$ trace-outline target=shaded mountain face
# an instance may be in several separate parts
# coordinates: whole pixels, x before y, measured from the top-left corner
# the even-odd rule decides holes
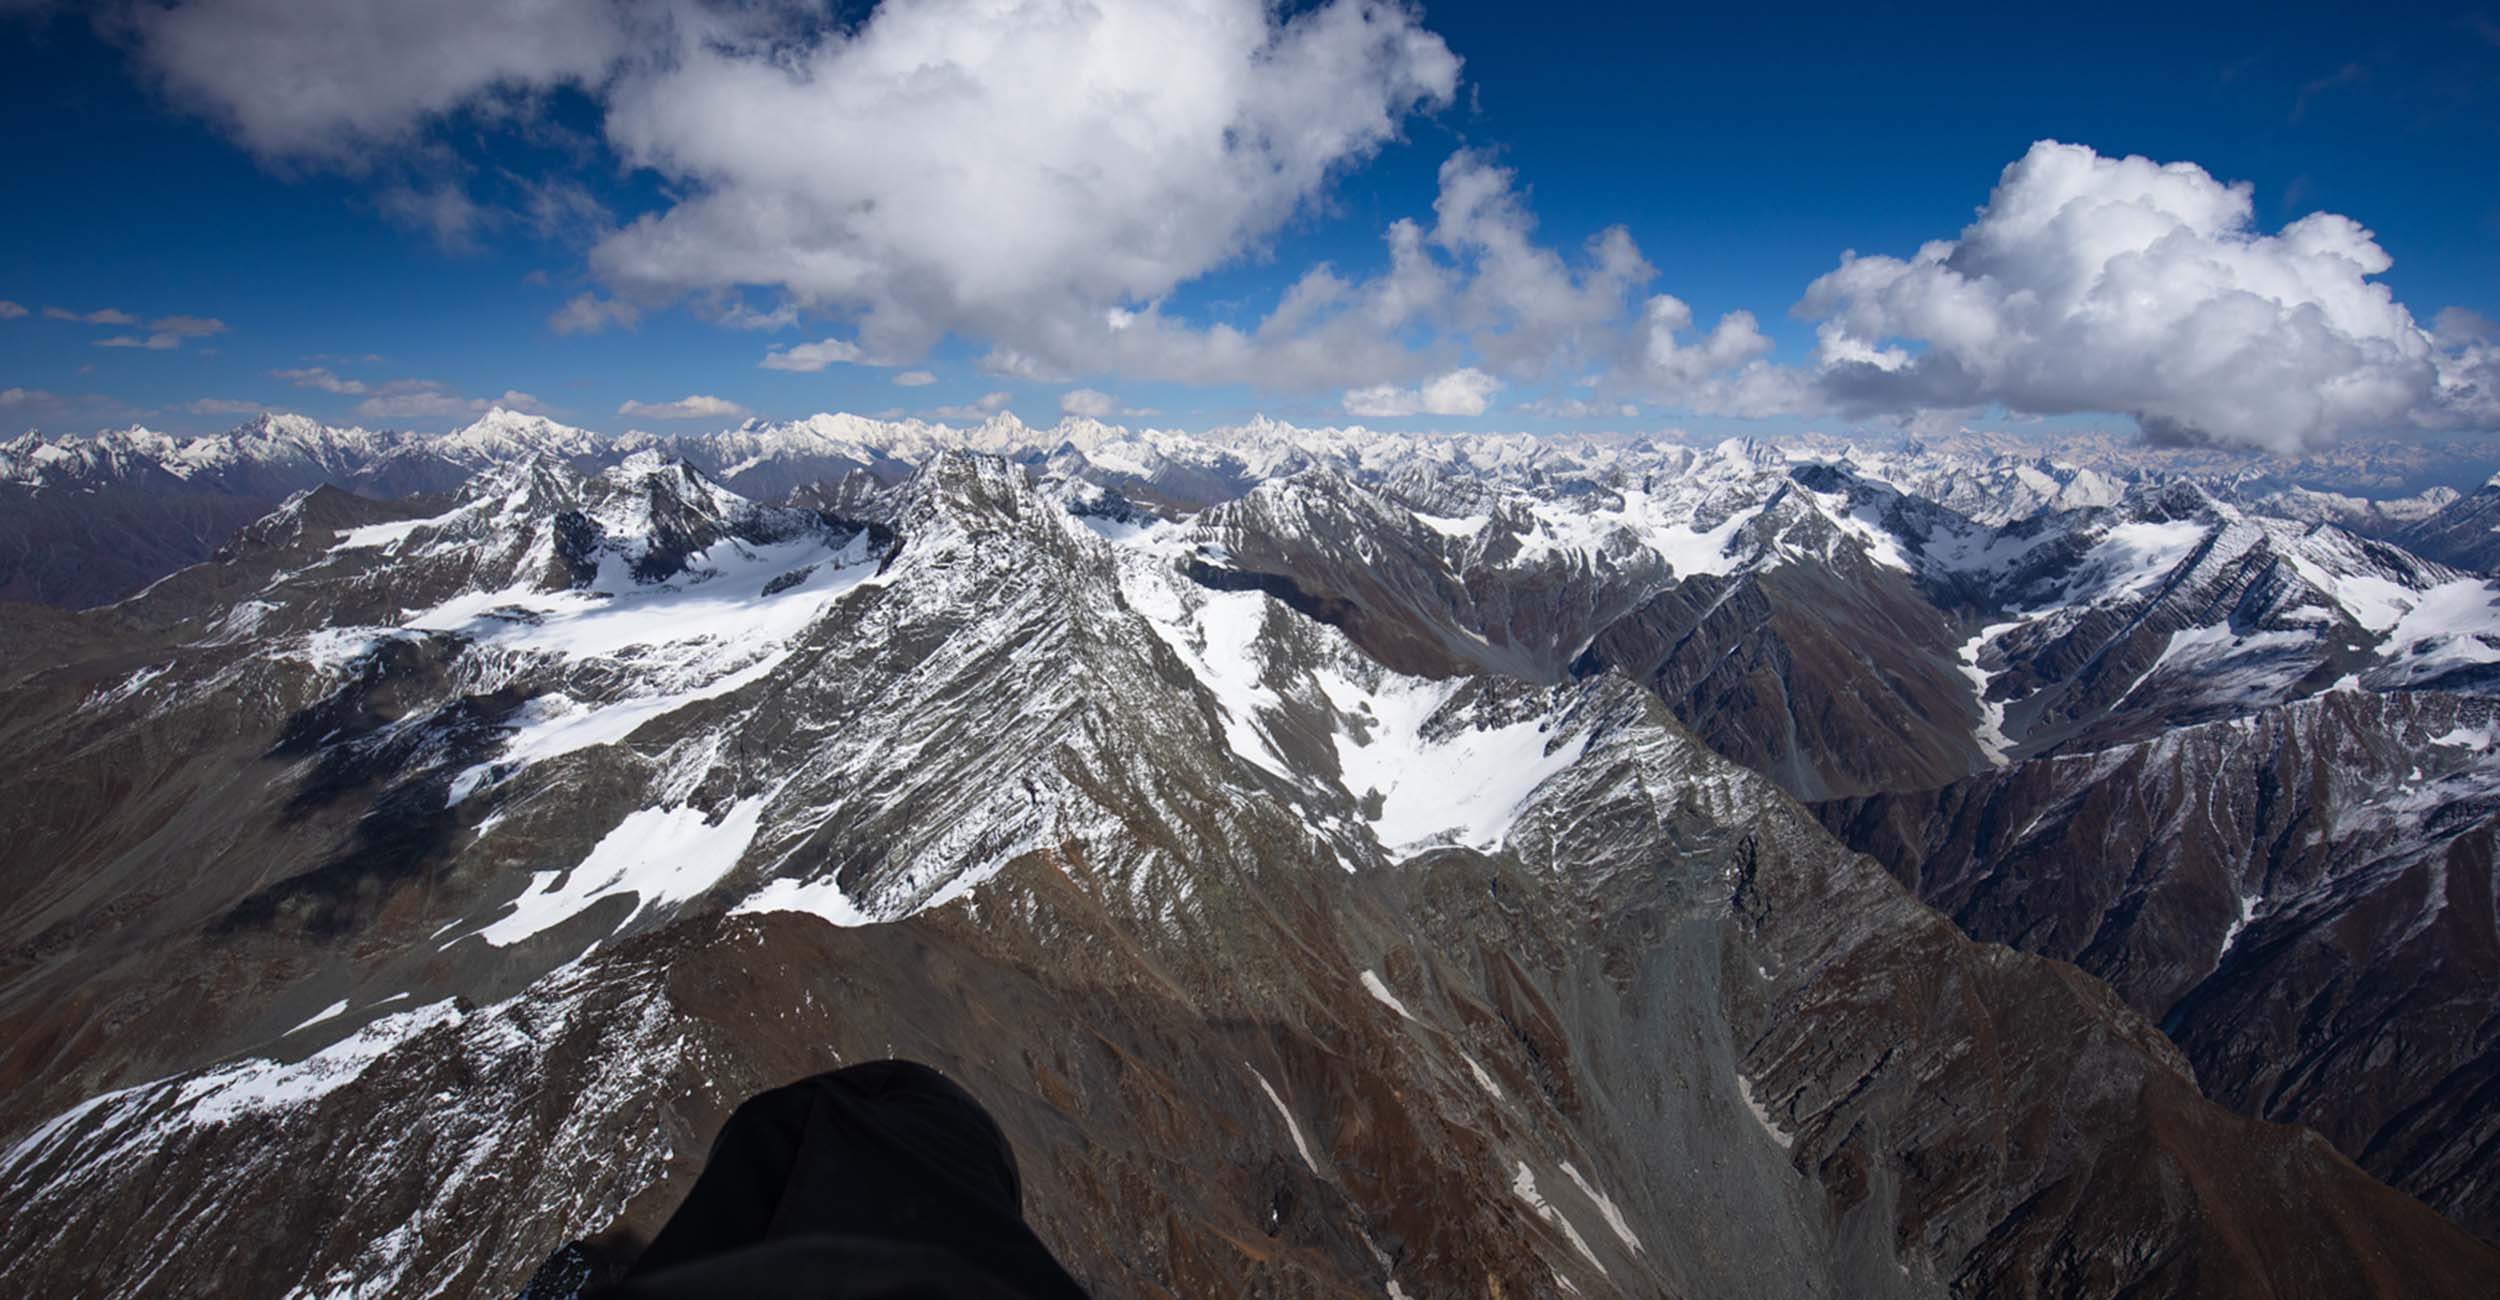
[[[1894,530],[1738,448],[1689,476],[1766,487],[1666,524],[1646,489],[1582,490],[1558,473],[1486,495],[1501,466],[1364,484],[1360,466],[1314,462],[1182,522],[1096,483],[985,454],[937,451],[887,487],[868,474],[833,511],[758,506],[681,461],[641,455],[590,471],[550,457],[499,464],[444,500],[390,503],[316,490],[253,526],[210,560],[113,609],[12,621],[0,743],[24,760],[0,776],[0,998],[0,1280],[28,1293],[508,1292],[564,1240],[664,1218],[728,1107],[748,1092],[846,1062],[904,1053],[947,1068],[994,1109],[1019,1149],[1037,1228],[1098,1295],[2490,1295],[2500,1253],[2369,1175],[2309,1130],[2240,1117],[2202,1097],[2183,1054],[2141,1013],[2075,967],[1970,940],[1779,790],[1698,738],[1647,680],[1585,661],[1588,640],[1679,587],[1867,551],[1918,572]],[[1289,586],[1251,561],[1344,548]]]
[[[2416,552],[2464,570],[2480,573],[2500,572],[2500,484],[2487,483],[2473,492],[2458,498],[2432,514],[2409,524],[2396,534],[2396,539]]]

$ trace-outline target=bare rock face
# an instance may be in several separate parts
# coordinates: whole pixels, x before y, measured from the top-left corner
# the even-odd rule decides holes
[[[2366,1167],[2485,1235],[2500,1234],[2500,1126],[2490,1105],[2500,1054],[2489,1029],[2500,1012],[2500,954],[2490,882],[2500,793],[2488,763],[2496,723],[2491,701],[2444,694],[2343,691],[2124,747],[2027,763],[1935,791],[1834,801],[1817,810],[1834,832],[1871,852],[1971,935],[2069,961],[2101,977],[2181,1045],[2211,1096],[2247,1113],[2313,1127]]]
[[[1652,688],[1720,752],[1772,777],[1800,797],[1928,785],[1969,771],[1982,761],[1972,737],[1967,683],[1953,670],[1950,626],[1899,576],[1869,569],[1784,567],[1771,572],[1687,581],[1606,628],[1574,664],[1578,672],[1623,671]]]
[[[28,1294],[509,1292],[564,1241],[657,1226],[740,1096],[817,1070],[899,1053],[944,1067],[991,1105],[1020,1149],[1035,1226],[1098,1295],[2486,1295],[2500,1284],[2500,1253],[2369,1175],[2308,1130],[2239,1117],[2201,1097],[2185,1056],[2139,1010],[2072,965],[1971,940],[1761,777],[1700,742],[1647,685],[1610,670],[1569,676],[1573,636],[1541,644],[1549,673],[1495,673],[1459,651],[1543,593],[1595,620],[1656,573],[1648,561],[1446,564],[1403,507],[1348,551],[1424,557],[1330,596],[1275,589],[1242,516],[1169,524],[998,456],[937,452],[900,481],[847,494],[854,516],[755,508],[681,461],[507,467],[444,501],[395,506],[309,495],[203,566],[120,608],[12,628],[40,664],[0,676],[0,741],[27,760],[1,776],[0,1071],[0,1282]],[[1451,653],[1434,677],[1365,650],[1387,622]],[[1551,547],[1555,516],[1465,545]]]

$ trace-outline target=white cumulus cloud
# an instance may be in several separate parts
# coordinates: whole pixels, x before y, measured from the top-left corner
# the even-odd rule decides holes
[[[2317,445],[2348,429],[2470,421],[2492,395],[2464,371],[2465,353],[2444,351],[2376,277],[2391,259],[2356,220],[2315,212],[2268,234],[2254,226],[2250,186],[2224,183],[2196,165],[2103,156],[2084,146],[2041,141],[2005,170],[1987,205],[1957,238],[1930,241],[1911,257],[1853,256],[1809,286],[1799,313],[1819,322],[1819,389],[1844,412],[1893,414],[1997,404],[2020,414],[2125,411],[2155,439],[2216,442],[2288,450]]]
[[[718,42],[685,46],[663,68],[624,76],[609,99],[608,140],[625,159],[678,181],[686,197],[613,233],[592,251],[592,268],[621,290],[660,297],[730,285],[772,285],[809,302],[858,310],[864,343],[879,354],[915,355],[949,329],[1039,356],[1049,324],[1148,301],[1255,248],[1319,193],[1334,171],[1379,149],[1409,113],[1452,100],[1459,62],[1404,4],[1332,0],[1284,18],[1261,0],[888,0],[853,30],[824,32],[794,49]]]
[[[1490,405],[1493,394],[1501,388],[1501,380],[1475,367],[1466,367],[1439,376],[1413,388],[1381,385],[1345,392],[1342,405],[1348,414],[1360,417],[1397,417],[1419,415],[1480,416]]]
[[[927,386],[936,382],[936,374],[927,370],[910,370],[896,374],[892,379],[897,386],[912,387]]]

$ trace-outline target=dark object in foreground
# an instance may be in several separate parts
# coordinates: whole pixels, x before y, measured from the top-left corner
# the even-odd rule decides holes
[[[992,1118],[964,1089],[927,1066],[891,1059],[822,1074],[751,1097],[731,1114],[691,1192],[619,1283],[582,1289],[602,1271],[579,1242],[553,1255],[523,1296],[586,1294],[599,1300],[673,1300],[732,1296],[818,1300],[1084,1300],[1084,1294],[1022,1220],[1020,1177],[1011,1146]]]

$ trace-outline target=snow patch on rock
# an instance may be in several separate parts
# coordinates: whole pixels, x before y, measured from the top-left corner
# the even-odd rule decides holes
[[[1364,988],[1374,999],[1398,1014],[1402,1018],[1412,1021],[1416,1019],[1406,1007],[1388,988],[1376,972],[1370,969],[1361,971],[1360,980]]]
[[[1308,1168],[1316,1175],[1319,1171],[1309,1146],[1296,1120],[1278,1093],[1260,1072],[1245,1062],[1245,1068],[1250,1070],[1254,1078],[1284,1121],[1298,1152]]]
[[[1578,760],[1587,743],[1586,731],[1556,738],[1548,718],[1534,717],[1495,726],[1477,726],[1470,720],[1438,716],[1462,684],[1388,677],[1378,691],[1368,691],[1342,675],[1322,670],[1317,679],[1339,710],[1366,723],[1360,734],[1338,731],[1334,739],[1344,789],[1358,800],[1380,799],[1370,825],[1382,846],[1398,858],[1449,842],[1486,850],[1499,847],[1537,787]]]
[[[742,799],[715,818],[696,805],[642,809],[627,815],[579,864],[567,870],[534,872],[530,885],[508,913],[474,933],[492,945],[508,946],[567,921],[608,897],[631,894],[638,900],[637,915],[698,896],[734,869],[755,837],[770,793]]]
[[[1602,1273],[1608,1272],[1586,1241],[1566,1217],[1539,1193],[1536,1178],[1526,1161],[1519,1161],[1511,1186],[1513,1194],[1528,1205],[1538,1218],[1557,1228],[1581,1256]]]

